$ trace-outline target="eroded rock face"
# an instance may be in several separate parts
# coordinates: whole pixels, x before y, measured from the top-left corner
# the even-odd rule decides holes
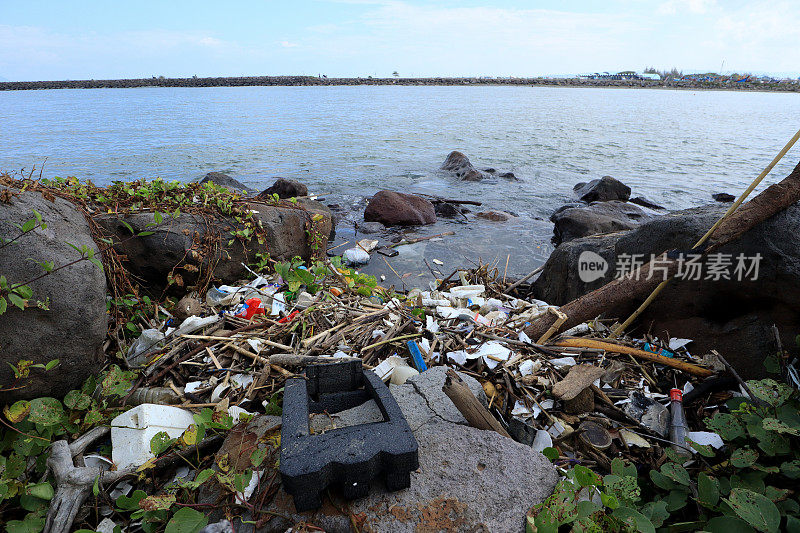
[[[582,237],[633,229],[643,222],[653,217],[636,205],[616,200],[594,202],[588,205],[582,204],[572,204],[561,207],[552,214],[550,219],[554,224],[554,242],[558,244]]]
[[[290,496],[280,488],[266,510],[276,514],[259,532],[283,532],[299,522],[313,524],[329,532],[352,532],[350,517],[354,517],[360,531],[384,532],[451,531],[482,531],[523,532],[525,514],[531,506],[544,500],[552,491],[558,478],[556,471],[547,459],[530,448],[493,432],[471,428],[442,390],[445,377],[445,367],[434,367],[403,384],[391,389],[418,441],[420,469],[412,474],[411,488],[389,493],[376,481],[366,498],[345,502],[335,495],[333,503],[325,497],[323,507],[314,512],[297,513]],[[259,416],[247,428],[230,433],[218,455],[226,453],[239,465],[237,445],[250,457],[254,443],[263,442],[264,435],[274,427],[274,421]],[[334,415],[332,422],[336,427],[376,421],[381,417],[373,401]],[[471,377],[461,375],[473,392],[485,403],[485,395],[479,383]],[[236,531],[253,531],[252,524],[237,524]],[[270,479],[273,471],[269,471],[264,479]],[[314,428],[320,430],[327,426],[323,424]],[[315,416],[312,426],[319,420]]]
[[[296,197],[308,196],[308,188],[303,184],[297,181],[283,178],[278,178],[273,185],[261,192],[258,197],[267,199],[271,198],[273,194],[278,194],[279,198],[286,199]]]
[[[368,222],[376,221],[388,226],[424,225],[436,223],[436,214],[433,204],[426,199],[415,195],[383,190],[375,194],[369,201],[364,213],[364,220]]]
[[[691,353],[701,355],[716,348],[746,379],[764,376],[763,357],[776,350],[770,328],[773,323],[778,325],[783,344],[790,345],[800,328],[800,316],[796,304],[800,295],[800,253],[796,245],[796,236],[800,230],[800,206],[794,205],[744,234],[739,240],[717,251],[731,258],[730,279],[705,279],[708,270],[702,269],[703,280],[673,280],[637,321],[658,337],[681,337],[695,340],[688,347]],[[668,250],[689,250],[726,210],[726,205],[713,204],[654,217],[635,229],[610,235],[599,235],[576,239],[559,245],[549,258],[541,275],[533,284],[533,295],[555,305],[562,305],[610,281],[619,268],[619,256],[639,254],[647,261],[651,255]],[[585,251],[594,252],[607,261],[609,268],[605,277],[588,283],[580,279],[577,268],[579,257]],[[747,259],[760,255],[758,279],[737,280],[734,271],[739,254]],[[624,308],[606,310],[606,317],[626,318],[641,302],[637,301]]]
[[[618,180],[610,176],[605,176],[600,179],[596,179],[586,183],[580,183],[575,186],[574,191],[577,197],[582,201],[590,203],[600,201],[606,201],[619,200],[624,202],[630,199],[631,189]]]
[[[299,202],[299,207],[281,207],[253,201],[251,205],[266,231],[266,242],[260,245],[254,238],[245,246],[237,239],[230,245],[231,231],[245,227],[228,217],[207,218],[183,212],[176,220],[165,214],[163,224],[148,228],[153,222],[153,214],[145,212],[126,215],[121,219],[116,215],[100,215],[97,220],[118,242],[116,250],[127,257],[126,266],[153,288],[162,289],[167,287],[169,275],[179,274],[184,286],[192,286],[198,278],[198,270],[213,268],[213,277],[222,282],[230,283],[251,276],[241,263],[250,264],[257,260],[256,252],[269,253],[274,260],[286,260],[298,255],[308,261],[315,251],[306,231],[308,222],[318,213],[322,218],[314,224],[320,235],[319,249],[324,251],[333,228],[329,209],[318,202],[304,200]],[[131,226],[135,232],[152,231],[152,235],[132,238],[123,221]]]
[[[58,358],[61,365],[47,373],[37,369],[31,370],[31,378],[17,383],[22,389],[0,393],[0,404],[43,396],[61,397],[70,390],[78,388],[89,375],[100,371],[104,361],[103,344],[107,330],[106,297],[106,278],[102,270],[86,260],[45,276],[30,284],[33,291],[32,306],[23,311],[12,305],[0,317],[0,382],[5,389],[14,383],[13,373],[8,363],[17,365],[21,359],[43,364]],[[22,283],[45,271],[36,262],[50,261],[57,267],[78,259],[81,255],[67,243],[81,247],[85,245],[97,252],[88,224],[81,213],[70,203],[59,197],[47,201],[39,192],[26,192],[0,187],[0,192],[7,190],[16,193],[7,204],[0,201],[0,236],[10,240],[21,233],[13,224],[22,224],[33,217],[33,210],[39,212],[47,226],[26,234],[13,243],[0,248],[0,273],[12,283]],[[49,311],[35,307],[35,300],[49,301]]]

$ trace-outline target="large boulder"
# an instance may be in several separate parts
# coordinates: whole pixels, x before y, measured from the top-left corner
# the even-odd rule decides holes
[[[544,456],[529,447],[494,432],[469,427],[462,416],[441,389],[445,379],[445,367],[434,367],[405,383],[391,389],[418,441],[420,469],[411,473],[411,488],[395,492],[387,492],[380,481],[374,483],[367,497],[349,502],[342,501],[332,492],[334,501],[325,500],[322,508],[313,512],[297,513],[291,497],[280,487],[266,510],[274,516],[259,532],[283,532],[301,522],[314,525],[332,533],[353,531],[351,517],[358,523],[358,530],[379,532],[454,531],[484,531],[523,532],[526,510],[550,495],[558,479],[557,471]],[[274,431],[275,423],[266,417],[258,417],[246,427],[230,434],[218,455],[229,454],[229,464],[240,464],[238,449],[249,459],[254,443],[265,442],[266,431]],[[372,400],[360,406],[329,416],[319,415],[338,427],[379,421],[383,418]],[[472,378],[462,375],[472,391],[485,403],[485,396],[479,383]],[[254,531],[250,523],[235,524],[237,531]],[[261,479],[271,479],[274,471],[270,471]],[[262,485],[262,490],[269,491],[270,487]]]
[[[245,244],[233,238],[232,231],[245,229],[244,225],[228,217],[212,217],[183,213],[176,218],[164,214],[164,223],[153,227],[153,213],[145,212],[124,215],[101,215],[96,219],[117,241],[116,250],[126,257],[125,266],[152,288],[161,289],[166,287],[170,276],[180,275],[178,286],[193,287],[199,276],[211,268],[215,280],[228,283],[251,276],[242,263],[248,265],[257,261],[257,253],[268,254],[274,260],[286,260],[298,255],[308,261],[315,252],[324,253],[328,238],[332,231],[332,223],[329,209],[318,202],[303,200],[296,206],[278,206],[253,201],[250,205],[266,232],[266,239],[263,244],[252,238]],[[319,221],[313,221],[317,242],[312,242],[307,232],[315,215],[320,215]],[[132,237],[128,225],[136,232],[154,232],[148,236]]]
[[[794,205],[745,233],[740,239],[717,250],[733,263],[727,269],[730,279],[708,279],[708,262],[703,266],[701,280],[675,279],[652,303],[638,321],[642,328],[665,339],[670,336],[694,339],[687,349],[699,355],[717,348],[745,377],[758,377],[764,374],[763,359],[776,350],[770,330],[773,323],[778,326],[784,346],[793,346],[794,337],[800,329],[800,312],[796,306],[800,293],[800,251],[795,243],[800,229],[800,205]],[[549,258],[541,275],[532,285],[534,296],[556,305],[562,305],[610,281],[635,254],[645,263],[652,255],[671,250],[688,251],[726,210],[725,205],[714,204],[656,216],[635,229],[611,235],[602,235],[576,239],[558,246]],[[590,281],[582,280],[578,268],[580,255],[592,251],[608,263],[608,270],[603,277]],[[735,271],[740,253],[746,260],[760,254],[757,279],[738,279]],[[633,301],[617,309],[607,309],[605,317],[625,318],[642,302]],[[752,261],[745,261],[745,267],[752,266]]]
[[[610,176],[605,176],[600,179],[596,179],[586,183],[579,183],[574,188],[574,192],[579,199],[589,203],[599,201],[604,201],[619,200],[624,202],[629,200],[631,193],[631,188],[625,185],[621,182]]]
[[[550,219],[554,224],[554,235],[553,239],[556,244],[591,235],[601,234],[633,229],[641,223],[653,217],[637,206],[618,200],[592,202],[588,204],[568,204],[558,209],[551,215]]]
[[[424,198],[415,195],[383,190],[375,194],[369,201],[364,213],[364,221],[376,221],[388,226],[397,225],[401,226],[434,224],[437,220],[434,206],[431,202]]]
[[[299,197],[308,196],[308,188],[303,184],[297,181],[283,178],[278,178],[273,185],[261,192],[258,197],[265,199],[269,199],[276,193],[281,199],[286,199],[294,197]]]
[[[103,270],[86,259],[29,283],[34,295],[24,311],[10,304],[0,320],[0,389],[22,388],[0,392],[0,404],[43,396],[61,397],[70,390],[78,388],[88,376],[99,371],[104,361],[103,344],[107,329],[106,300],[106,280]],[[38,212],[47,226],[25,234],[14,242],[0,247],[0,273],[11,283],[21,283],[46,272],[37,263],[48,261],[59,267],[78,259],[81,255],[69,244],[98,251],[87,222],[82,214],[73,204],[59,197],[44,198],[39,192],[25,192],[0,186],[0,237],[12,239],[21,233],[15,224],[21,224],[34,217],[33,211]],[[55,369],[47,372],[32,368],[29,378],[16,383],[9,364],[17,365],[21,359],[37,364],[45,364],[56,358],[61,364]],[[36,307],[35,301],[48,302],[48,310]]]
[[[202,184],[210,182],[228,189],[234,192],[239,192],[247,194],[255,192],[255,190],[243,184],[242,183],[226,174],[219,172],[210,172],[198,183]]]

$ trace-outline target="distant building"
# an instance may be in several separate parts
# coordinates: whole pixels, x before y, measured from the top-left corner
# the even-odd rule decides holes
[[[661,76],[659,74],[655,73],[643,73],[638,75],[644,80],[660,81],[661,80]]]

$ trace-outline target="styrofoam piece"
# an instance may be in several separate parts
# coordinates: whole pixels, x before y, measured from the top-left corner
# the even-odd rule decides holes
[[[173,333],[174,337],[185,334],[190,334],[204,327],[214,324],[222,319],[222,317],[218,315],[213,315],[203,318],[194,315],[185,319],[177,329]]]
[[[241,414],[255,416],[255,413],[250,412],[236,405],[228,406],[228,415],[232,417],[234,424],[239,422]]]
[[[535,451],[542,452],[546,448],[553,446],[553,442],[551,436],[547,431],[539,429],[536,434],[532,447]]]
[[[389,382],[393,385],[402,385],[410,378],[416,375],[419,375],[419,371],[416,369],[406,365],[395,367]]]
[[[177,407],[152,404],[142,404],[123,413],[114,418],[111,423],[112,458],[118,470],[132,466],[137,467],[154,457],[150,448],[150,441],[157,432],[165,432],[172,438],[177,438],[194,422],[193,413]]]
[[[458,286],[454,287],[449,290],[450,295],[456,298],[461,299],[465,299],[477,297],[481,295],[485,292],[485,285],[467,285],[465,286]]]

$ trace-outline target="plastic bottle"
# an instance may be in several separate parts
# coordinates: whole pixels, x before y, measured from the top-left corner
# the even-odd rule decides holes
[[[686,435],[688,431],[683,408],[682,397],[682,391],[676,388],[670,389],[671,409],[670,434],[670,440],[673,444],[673,449],[680,455],[684,457],[691,457],[692,454],[688,447],[686,440]]]

